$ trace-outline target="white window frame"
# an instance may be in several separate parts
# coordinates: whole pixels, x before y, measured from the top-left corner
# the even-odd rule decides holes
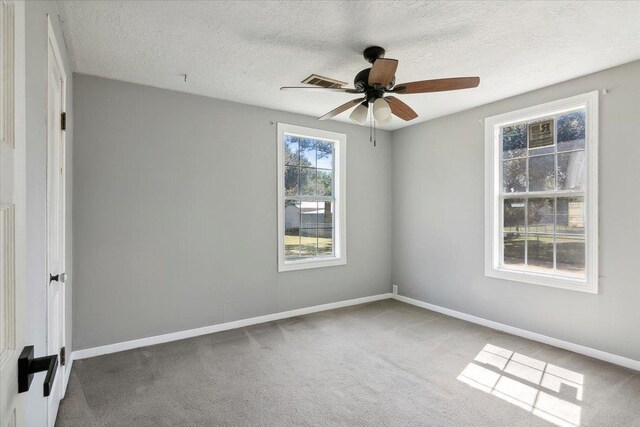
[[[597,294],[598,290],[598,102],[598,90],[579,95],[491,117],[485,118],[485,276],[509,280]],[[586,175],[584,196],[585,204],[585,278],[575,278],[554,274],[549,274],[502,267],[502,249],[501,228],[502,214],[500,192],[502,180],[500,128],[508,125],[550,116],[585,107],[585,135]]]
[[[278,206],[277,210],[278,218],[278,271],[282,272],[314,268],[336,266],[346,264],[346,149],[347,135],[340,133],[282,123],[277,123],[277,130],[277,200]],[[284,138],[285,134],[300,136],[331,141],[334,145],[334,229],[334,255],[330,257],[320,257],[297,260],[285,260],[285,207],[285,159]]]

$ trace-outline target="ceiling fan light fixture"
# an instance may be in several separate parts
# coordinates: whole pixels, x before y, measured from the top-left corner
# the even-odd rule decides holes
[[[385,99],[381,98],[377,98],[373,104],[373,113],[375,120],[381,123],[388,121],[391,117],[391,109],[388,103]]]
[[[378,46],[370,46],[363,51],[363,56],[372,66],[357,73],[354,80],[354,88],[346,88],[344,82],[315,75],[303,81],[308,86],[294,87],[281,87],[280,90],[302,90],[318,92],[337,92],[358,95],[361,99],[354,99],[335,108],[319,118],[319,120],[327,120],[349,110],[363,101],[362,105],[358,105],[350,114],[350,119],[359,124],[364,125],[371,114],[371,125],[374,130],[376,123],[384,124],[390,122],[393,115],[406,122],[416,119],[418,115],[411,107],[395,96],[388,95],[399,95],[439,92],[475,88],[480,84],[480,77],[456,77],[415,81],[396,84],[396,71],[398,67],[398,60],[385,58],[385,50]],[[373,104],[369,109],[369,103]]]
[[[368,115],[368,110],[367,103],[363,102],[354,109],[350,115],[349,118],[353,121],[357,123],[362,125],[366,122]]]

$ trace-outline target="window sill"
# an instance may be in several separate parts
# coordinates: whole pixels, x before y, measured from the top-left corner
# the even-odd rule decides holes
[[[585,279],[538,273],[527,271],[521,271],[502,268],[493,268],[485,270],[485,276],[494,278],[551,287],[576,291],[594,294],[598,294],[597,283],[590,282]]]
[[[293,261],[281,262],[279,265],[278,272],[283,272],[300,270],[327,267],[337,266],[346,264],[346,258],[342,257],[339,258],[335,257],[329,258],[314,258],[301,260],[297,261]]]

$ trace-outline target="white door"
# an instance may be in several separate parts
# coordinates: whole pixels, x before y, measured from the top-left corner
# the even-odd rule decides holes
[[[0,427],[12,427],[24,425],[24,398],[18,394],[18,357],[24,346],[25,331],[28,326],[26,322],[26,306],[25,285],[26,261],[25,195],[26,177],[25,173],[24,72],[24,3],[0,0]]]
[[[65,110],[65,83],[66,79],[54,33],[49,21],[48,64],[47,81],[48,85],[47,98],[47,254],[47,263],[49,275],[49,282],[47,290],[47,351],[49,355],[60,354],[65,344],[64,330],[65,262],[65,238],[64,210],[65,196],[64,133],[62,127],[62,115]],[[54,425],[60,401],[64,392],[65,367],[61,356],[58,369],[48,402],[48,425]]]

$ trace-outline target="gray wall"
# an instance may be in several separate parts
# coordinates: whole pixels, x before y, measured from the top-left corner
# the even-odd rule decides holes
[[[46,295],[44,291],[48,285],[46,263],[46,176],[47,156],[46,133],[47,57],[47,14],[51,15],[51,20],[57,40],[60,44],[62,58],[67,76],[67,111],[70,119],[66,137],[67,150],[66,155],[67,173],[66,192],[67,196],[66,205],[66,265],[68,272],[72,270],[73,233],[72,227],[73,165],[72,159],[73,149],[73,110],[72,106],[73,92],[72,73],[59,23],[56,3],[47,1],[30,1],[25,3],[26,50],[26,172],[27,198],[26,202],[27,228],[27,293],[29,300],[27,307],[27,317],[29,325],[26,341],[35,346],[35,356],[43,356],[46,351]],[[28,407],[27,419],[28,425],[39,426],[44,425],[46,413],[46,401],[38,391],[38,387],[32,387],[31,391],[27,393]],[[72,345],[72,297],[73,277],[71,274],[66,284],[66,344],[69,349]],[[45,373],[41,373],[34,380],[34,384],[41,384]]]
[[[74,75],[75,134],[77,141],[74,148],[75,174],[74,220],[75,224],[74,350],[98,346],[309,306],[389,292],[391,264],[391,158],[390,133],[379,130],[377,148],[370,143],[368,128],[333,122],[318,122],[314,118],[84,75]],[[277,273],[276,126],[271,122],[283,122],[347,133],[347,228],[348,262],[345,266]]]
[[[640,360],[640,318],[638,306],[640,302],[640,229],[637,218],[640,208],[637,187],[640,182],[640,146],[637,129],[640,116],[640,60],[626,65],[393,132],[393,248],[392,279],[399,287],[400,294],[459,311],[638,360]],[[484,277],[484,125],[478,121],[486,117],[602,88],[608,88],[610,93],[600,98],[600,207],[600,292],[596,295],[488,278]]]

